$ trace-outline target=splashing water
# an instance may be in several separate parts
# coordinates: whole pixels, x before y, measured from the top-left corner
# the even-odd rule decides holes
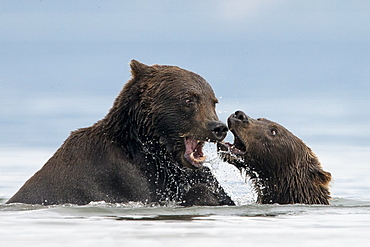
[[[257,195],[253,189],[252,183],[244,173],[239,171],[236,167],[221,160],[217,152],[217,144],[213,143],[205,143],[204,150],[207,156],[205,163],[206,166],[210,168],[213,174],[224,189],[236,204],[237,205],[245,205],[253,203],[256,201]]]

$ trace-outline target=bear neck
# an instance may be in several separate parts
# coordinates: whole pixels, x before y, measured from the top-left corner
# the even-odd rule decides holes
[[[250,161],[248,166],[247,172],[252,179],[257,195],[257,202],[264,204],[272,204],[276,203],[281,204],[293,204],[297,203],[302,204],[329,204],[330,195],[327,188],[316,184],[316,182],[309,173],[307,166],[298,166],[291,164],[283,164],[265,165],[255,161]],[[278,167],[281,169],[271,169],[271,167]]]
[[[100,128],[99,132],[104,136],[105,140],[108,145],[114,145],[128,157],[133,165],[137,166],[146,177],[151,185],[153,193],[153,197],[157,201],[166,201],[170,200],[181,201],[181,197],[189,189],[191,181],[186,180],[187,175],[185,170],[181,168],[174,158],[167,150],[165,146],[160,143],[160,138],[153,135],[153,131],[146,124],[150,115],[132,95],[125,95],[121,93],[117,98],[113,106],[104,119],[94,125],[93,128]]]
[[[110,142],[118,146],[130,156],[137,154],[147,153],[150,149],[152,153],[159,149],[158,148],[159,138],[156,138],[148,125],[147,119],[149,114],[145,108],[138,102],[139,95],[129,94],[124,89],[116,99],[113,106],[105,117],[105,118],[96,124],[103,129],[101,131]]]

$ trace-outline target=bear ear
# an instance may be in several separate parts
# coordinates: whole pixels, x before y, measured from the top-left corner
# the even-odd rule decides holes
[[[331,173],[325,171],[321,169],[317,169],[319,170],[314,171],[313,177],[317,184],[324,185],[328,185],[331,180]]]
[[[146,71],[147,71],[150,66],[144,64],[139,62],[138,61],[133,59],[130,63],[131,71],[133,77],[138,77],[144,73]]]
[[[318,174],[320,179],[321,180],[323,184],[328,184],[331,180],[331,173],[327,172],[323,170],[319,170]]]

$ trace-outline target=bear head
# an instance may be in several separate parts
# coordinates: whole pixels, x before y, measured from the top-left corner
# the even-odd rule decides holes
[[[329,193],[328,186],[331,179],[331,174],[323,170],[317,157],[312,151],[304,142],[282,126],[272,121],[263,118],[255,119],[251,118],[241,111],[237,111],[228,118],[228,126],[230,130],[234,135],[234,144],[225,144],[226,146],[219,145],[220,150],[230,150],[223,154],[223,158],[237,167],[246,170],[260,187],[259,191],[259,201],[265,203],[287,203],[328,204]]]
[[[182,166],[194,169],[200,168],[206,157],[203,153],[203,146],[206,141],[217,142],[224,139],[228,130],[227,126],[217,118],[215,106],[218,101],[210,85],[200,76],[194,73],[175,66],[155,65],[149,66],[132,59],[130,64],[131,68],[132,78],[124,87],[117,99],[111,112],[114,116],[109,117],[115,119],[119,118],[127,120],[121,122],[123,126],[119,126],[121,139],[125,140],[129,136],[130,141],[140,141],[145,151],[154,152],[161,150],[161,156],[171,157]]]

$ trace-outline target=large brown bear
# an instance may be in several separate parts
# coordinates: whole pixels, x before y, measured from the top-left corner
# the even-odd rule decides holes
[[[235,205],[207,168],[202,166],[205,157],[202,150],[205,141],[217,142],[223,140],[228,130],[226,125],[219,121],[214,109],[217,100],[211,87],[202,77],[189,71],[173,66],[163,66],[159,65],[147,66],[132,59],[131,63],[132,77],[123,88],[106,117],[90,127],[72,132],[65,142],[38,172],[27,181],[7,203],[50,204],[86,204],[92,201],[103,201],[111,203],[133,201],[147,203],[158,203],[166,201],[174,201],[186,205]]]
[[[234,135],[234,144],[219,144],[219,149],[221,149],[221,156],[228,162],[245,171],[250,177],[254,183],[255,188],[257,192],[257,203],[270,204],[274,203],[283,204],[291,204],[295,203],[306,204],[329,204],[330,195],[328,187],[331,178],[331,174],[323,170],[318,159],[312,151],[298,138],[281,125],[263,118],[257,119],[253,119],[249,117],[242,111],[237,111],[228,118],[228,126],[230,130]]]

